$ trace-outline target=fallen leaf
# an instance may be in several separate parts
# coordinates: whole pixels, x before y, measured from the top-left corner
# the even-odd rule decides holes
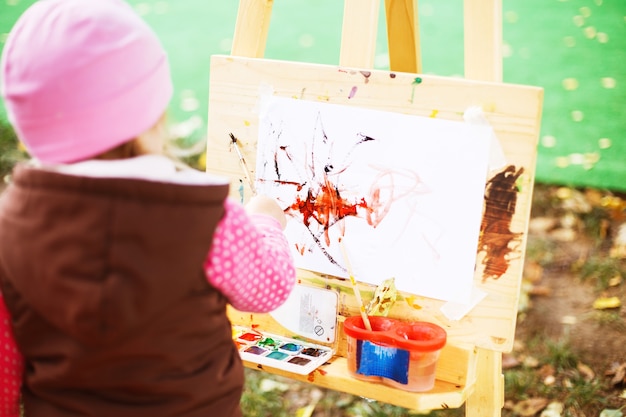
[[[565,200],[573,198],[574,194],[575,191],[569,187],[560,187],[558,188],[557,188],[555,193],[557,198],[562,199],[560,200]]]
[[[599,417],[623,417],[623,414],[621,410],[617,409],[605,409],[600,413]]]
[[[611,287],[615,287],[619,285],[623,282],[621,275],[620,276],[619,274],[612,278],[608,281],[608,285]]]
[[[535,285],[537,286],[533,286],[529,291],[530,296],[531,295],[538,296],[550,296],[552,292],[551,288],[547,286],[543,286]]]
[[[573,383],[569,377],[567,377],[563,379],[562,384],[564,387],[569,389],[573,388],[574,384]]]
[[[533,234],[539,235],[547,233],[557,225],[557,220],[552,217],[536,217],[530,219],[529,224],[529,232]]]
[[[626,245],[614,245],[609,251],[609,257],[617,259],[626,259]]]
[[[528,356],[524,358],[523,362],[526,367],[531,368],[535,368],[539,366],[539,360],[536,358],[532,356]]]
[[[603,199],[606,199],[605,194],[596,189],[588,189],[584,191],[584,193],[585,197],[590,204],[596,207],[604,205],[603,204]]]
[[[595,378],[595,374],[593,370],[590,367],[583,363],[580,362],[576,365],[578,370],[582,375],[585,381],[589,382],[593,380]]]
[[[542,398],[531,398],[517,403],[513,408],[513,412],[523,417],[529,417],[533,416],[542,410],[546,407],[548,403],[548,399]]]
[[[626,216],[626,201],[616,196],[605,196],[602,202],[604,207],[608,208],[608,213],[611,219],[618,221],[623,221]]]
[[[508,410],[513,410],[515,406],[515,404],[512,400],[508,399],[506,399],[504,404],[503,409]]]
[[[580,221],[579,217],[572,213],[566,213],[566,214],[560,217],[559,222],[562,228],[567,229],[573,230],[576,229],[580,222]]]
[[[626,384],[626,362],[625,362],[621,364],[614,363],[611,368],[606,372],[606,376],[612,376],[611,383],[612,387],[622,383]]]
[[[516,367],[520,365],[521,363],[516,357],[510,354],[504,353],[502,357],[502,368],[505,369],[511,369]]]
[[[284,392],[289,389],[289,385],[287,384],[270,379],[265,378],[261,381],[259,389],[262,392],[280,391]]]
[[[525,280],[534,284],[538,282],[542,279],[543,273],[543,267],[537,262],[530,260],[524,264],[524,268],[523,275]]]
[[[557,190],[557,197],[563,200],[561,205],[564,210],[573,212],[578,213],[589,213],[592,209],[591,205],[583,193],[577,190],[570,188],[564,190]]]
[[[526,349],[526,345],[524,341],[518,338],[513,341],[513,351],[518,352],[520,352]]]
[[[600,297],[595,300],[593,304],[593,308],[599,310],[617,308],[619,308],[621,305],[620,299],[617,297]]]
[[[550,237],[557,241],[565,243],[572,242],[579,239],[578,234],[575,230],[567,228],[561,228],[553,230],[550,234]]]
[[[551,402],[542,412],[539,417],[561,417],[561,413],[563,412],[564,407],[563,403],[559,402]]]
[[[626,259],[626,223],[623,223],[618,227],[616,235],[614,239],[613,244],[609,252],[609,256],[613,258],[622,259]]]
[[[310,404],[306,406],[298,409],[297,409],[296,413],[296,417],[311,417],[315,409],[315,405],[314,404]]]
[[[548,364],[547,364],[543,366],[537,371],[540,377],[544,379],[548,376],[553,375],[551,376],[555,375],[555,369],[552,365]]]

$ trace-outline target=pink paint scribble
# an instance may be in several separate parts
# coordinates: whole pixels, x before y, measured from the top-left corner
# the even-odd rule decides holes
[[[356,134],[347,153],[338,154],[334,150],[334,141],[329,138],[318,114],[314,131],[314,140],[310,149],[304,149],[304,155],[299,154],[303,147],[280,144],[274,154],[273,161],[267,163],[273,163],[273,179],[262,179],[283,186],[295,187],[296,193],[292,201],[285,201],[285,211],[288,215],[299,218],[310,234],[316,246],[332,264],[342,268],[327,250],[331,245],[331,229],[336,231],[340,237],[345,235],[345,220],[350,217],[360,218],[373,228],[378,227],[388,215],[393,204],[402,199],[415,204],[417,195],[431,192],[416,172],[404,172],[388,167],[369,165],[376,173],[367,191],[362,196],[354,196],[353,191],[342,188],[342,176],[350,171],[351,163],[351,155],[356,149],[374,143],[377,139],[363,133]],[[299,172],[297,178],[285,178],[283,172]],[[304,254],[306,244],[297,243],[296,248],[299,254]],[[403,187],[398,187],[397,179],[402,179]],[[274,130],[279,140],[282,132]],[[429,243],[434,249],[435,241]],[[411,219],[406,219],[407,224]]]

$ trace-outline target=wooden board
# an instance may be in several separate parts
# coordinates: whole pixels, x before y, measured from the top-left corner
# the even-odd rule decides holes
[[[281,371],[274,371],[264,367],[259,368],[277,375],[285,376],[293,379],[314,384],[326,388],[348,393],[369,399],[378,400],[382,399],[386,402],[413,410],[428,410],[450,408],[457,408],[463,405],[473,391],[473,386],[460,385],[440,380],[436,380],[433,388],[426,393],[417,393],[401,390],[378,383],[365,382],[352,378],[347,372],[347,360],[342,357],[335,357],[321,368],[308,375],[298,375]],[[245,364],[250,367],[258,367],[253,364]]]
[[[474,282],[489,295],[462,320],[450,321],[440,311],[442,301],[407,294],[395,304],[389,316],[406,319],[430,321],[445,327],[451,345],[473,345],[500,352],[510,351],[513,343],[534,177],[535,161],[543,92],[541,88],[427,75],[356,69],[336,66],[277,61],[229,56],[213,56],[211,65],[209,99],[207,171],[231,178],[231,195],[239,200],[243,176],[236,154],[230,145],[229,133],[233,133],[239,140],[253,176],[256,158],[259,100],[270,95],[333,103],[452,120],[462,120],[463,113],[471,106],[480,106],[493,127],[505,153],[509,165],[516,171],[523,168],[523,174],[517,179],[511,201],[503,202],[515,204],[515,211],[506,232],[517,237],[511,243],[506,272],[497,279],[483,277],[485,252],[477,253],[477,267]],[[334,288],[340,292],[339,314],[343,317],[359,313],[351,288],[345,280],[299,270],[299,279],[309,285]],[[272,322],[266,318],[247,314],[244,324]],[[363,298],[367,300],[374,288],[362,284]],[[249,189],[244,188],[244,201],[250,194]]]

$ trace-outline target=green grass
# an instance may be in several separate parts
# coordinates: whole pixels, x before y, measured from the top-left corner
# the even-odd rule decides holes
[[[529,394],[535,390],[535,387],[539,386],[541,382],[539,377],[536,371],[525,368],[521,368],[519,369],[513,369],[504,373],[505,381],[505,397],[510,398],[527,399]]]
[[[580,279],[584,281],[592,282],[598,291],[603,291],[607,289],[611,280],[617,277],[626,278],[626,264],[623,260],[602,256],[592,256],[581,266],[578,272]]]
[[[0,177],[3,178],[9,173],[16,162],[25,158],[25,154],[19,149],[17,136],[11,126],[7,122],[0,120]]]
[[[526,253],[526,259],[536,262],[543,267],[547,267],[556,262],[556,258],[558,246],[555,242],[545,239],[529,239],[527,244]]]
[[[332,390],[316,387],[311,384],[296,381],[251,369],[245,369],[246,382],[241,403],[243,415],[247,417],[304,417],[310,415],[317,417],[409,417],[413,416],[432,417],[461,417],[464,413],[463,408],[431,411],[416,411],[369,399]],[[314,413],[306,415],[307,411]],[[313,408],[307,410],[307,406]]]
[[[504,372],[505,380],[505,395],[507,399],[517,402],[533,398],[544,398],[552,402],[559,402],[564,406],[563,417],[574,417],[582,415],[591,409],[600,410],[605,407],[606,403],[604,397],[607,387],[598,374],[591,380],[578,369],[579,363],[578,358],[566,342],[549,342],[541,348],[538,344],[534,347],[543,351],[540,362],[540,368],[521,367]],[[516,415],[509,410],[505,410],[502,415]],[[541,369],[553,370],[542,374]]]
[[[245,389],[241,401],[241,405],[244,416],[249,417],[268,417],[272,416],[279,417],[289,417],[283,396],[286,390],[281,385],[286,384],[283,382],[277,382],[269,385],[266,381],[276,381],[277,378],[268,379],[268,375],[263,373],[245,369],[246,381]]]
[[[575,368],[580,359],[576,355],[572,350],[570,345],[566,342],[558,342],[548,341],[546,344],[547,351],[544,355],[543,362],[551,365],[558,371],[564,371]]]

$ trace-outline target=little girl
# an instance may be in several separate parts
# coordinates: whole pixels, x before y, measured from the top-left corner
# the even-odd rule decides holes
[[[16,167],[0,201],[0,417],[18,417],[21,402],[28,417],[91,416],[148,416],[193,417],[240,416],[239,402],[243,385],[243,370],[226,313],[228,302],[241,311],[268,312],[284,302],[294,285],[295,271],[283,230],[286,218],[275,201],[259,195],[244,207],[228,197],[228,180],[185,168],[162,154],[163,116],[172,94],[167,58],[155,34],[123,0],[39,0],[23,14],[8,37],[1,60],[1,87],[9,118],[34,160]]]

